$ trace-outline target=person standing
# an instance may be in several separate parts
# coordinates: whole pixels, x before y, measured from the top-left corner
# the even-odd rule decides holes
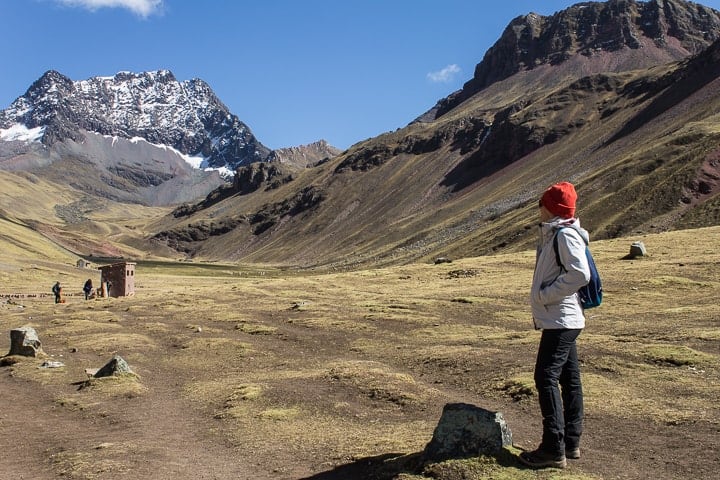
[[[543,194],[539,203],[540,218],[538,247],[531,289],[530,301],[535,329],[542,330],[534,372],[534,379],[538,394],[543,426],[542,441],[536,450],[523,452],[519,456],[520,461],[526,465],[535,468],[551,467],[562,468],[566,467],[566,458],[576,459],[580,457],[580,439],[583,429],[583,396],[576,343],[577,339],[585,325],[584,313],[576,291],[589,282],[591,272],[584,252],[589,239],[588,232],[580,227],[580,221],[575,216],[577,195],[574,186],[568,182],[560,182],[549,187]],[[553,243],[557,236],[557,253]]]
[[[89,299],[93,290],[93,286],[92,281],[91,279],[88,279],[85,283],[83,287],[83,291],[85,295],[85,300]]]
[[[62,292],[62,288],[59,281],[56,281],[52,288],[52,291],[55,297],[55,303],[57,304],[62,303],[62,297],[61,299]]]

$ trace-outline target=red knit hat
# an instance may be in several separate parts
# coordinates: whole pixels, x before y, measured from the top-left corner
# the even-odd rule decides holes
[[[577,194],[573,185],[568,182],[560,182],[549,187],[544,193],[541,198],[541,202],[544,207],[554,215],[564,218],[573,218],[575,213]]]

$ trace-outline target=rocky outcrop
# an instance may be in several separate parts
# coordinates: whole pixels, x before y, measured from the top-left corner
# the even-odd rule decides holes
[[[281,202],[264,206],[260,211],[250,216],[250,223],[254,225],[253,234],[259,235],[274,226],[282,217],[287,216],[293,217],[310,210],[317,206],[324,200],[325,196],[321,190],[314,186],[308,186],[293,196]]]
[[[698,53],[714,42],[720,35],[720,12],[701,5],[680,0],[655,0],[644,2],[633,0],[610,0],[606,2],[583,2],[550,16],[543,16],[533,13],[515,18],[506,28],[501,37],[486,53],[481,63],[476,66],[473,78],[465,84],[461,90],[440,101],[422,120],[438,118],[488,86],[520,72],[534,69],[542,65],[560,65],[576,55],[591,57],[627,49],[646,49],[643,55],[644,59],[636,58],[628,68],[637,69],[684,58]],[[627,65],[620,61],[614,66],[606,62],[604,71],[622,71]]]
[[[382,165],[392,158],[402,154],[419,155],[437,150],[447,143],[455,140],[466,132],[470,124],[475,124],[475,119],[462,119],[455,122],[451,122],[435,130],[427,135],[405,135],[394,142],[372,142],[350,152],[345,157],[335,168],[335,173],[340,173],[348,170],[357,171],[367,171]]]
[[[233,185],[224,184],[217,188],[208,194],[204,200],[194,204],[183,204],[173,210],[172,215],[176,218],[188,216],[216,204],[225,199],[234,195],[238,192]]]
[[[177,251],[189,254],[193,254],[199,243],[204,241],[212,237],[225,234],[233,230],[242,224],[248,224],[247,217],[238,214],[237,216],[224,218],[217,221],[201,221],[188,224],[184,227],[161,232],[153,236],[151,240],[164,244]]]
[[[208,208],[234,195],[242,195],[251,193],[263,187],[267,190],[276,188],[293,180],[292,174],[288,172],[286,167],[277,163],[255,162],[237,169],[231,185],[222,185],[211,192],[201,201],[195,204],[184,204],[176,208],[172,213],[175,218],[188,216]]]
[[[264,185],[268,189],[276,188],[285,183],[292,181],[293,177],[288,168],[278,163],[255,162],[249,165],[240,167],[236,170],[233,185],[235,192],[241,194],[247,194],[259,189]]]
[[[126,180],[135,186],[144,187],[157,186],[173,178],[173,174],[149,169],[140,168],[136,166],[124,164],[120,164],[120,165],[109,167],[108,170],[115,175]]]

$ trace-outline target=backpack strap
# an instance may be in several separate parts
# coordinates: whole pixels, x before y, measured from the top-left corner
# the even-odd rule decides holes
[[[553,237],[553,246],[555,255],[556,263],[556,264],[564,270],[567,271],[561,261],[559,253],[558,242],[558,236],[559,232],[565,227],[561,227],[556,229]]]

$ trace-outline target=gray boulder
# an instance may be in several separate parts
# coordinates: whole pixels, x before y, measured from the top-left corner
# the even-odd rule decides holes
[[[461,458],[476,457],[482,455],[493,455],[499,453],[503,448],[512,444],[512,434],[503,417],[502,413],[494,412],[472,405],[460,403],[446,404],[438,424],[430,441],[423,452],[423,458],[425,462],[439,462],[453,458]]]
[[[35,329],[29,326],[26,326],[11,330],[10,334],[11,342],[10,350],[7,356],[15,355],[35,357],[42,353],[42,345]]]

